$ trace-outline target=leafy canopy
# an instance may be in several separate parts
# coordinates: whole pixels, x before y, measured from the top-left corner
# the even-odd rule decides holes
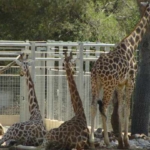
[[[37,0],[1,0],[0,5],[0,22],[1,34],[0,39],[3,40],[46,40],[50,39],[52,40],[75,41],[97,41],[109,43],[119,42],[121,39],[132,31],[139,19],[139,13],[136,1],[134,0],[85,0]]]

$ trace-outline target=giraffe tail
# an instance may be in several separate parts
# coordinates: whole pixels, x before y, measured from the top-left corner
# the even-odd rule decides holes
[[[99,106],[99,110],[102,115],[107,119],[106,115],[103,110],[105,110],[103,108],[103,104],[102,100],[98,100],[97,102]]]

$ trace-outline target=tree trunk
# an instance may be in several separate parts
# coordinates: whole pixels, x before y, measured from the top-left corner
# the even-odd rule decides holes
[[[148,24],[148,29],[139,46],[140,54],[140,61],[137,76],[135,91],[133,99],[133,106],[131,128],[131,134],[134,134],[139,133],[139,134],[143,133],[147,135],[148,135],[149,118],[149,114],[150,96],[150,27]],[[137,0],[137,1],[141,15],[142,16],[144,10],[142,6],[141,8],[140,2],[144,2],[143,1],[147,2],[147,0]]]
[[[150,96],[150,40],[149,42],[150,37],[150,33],[146,33],[146,35],[144,36],[142,41],[139,47],[141,56],[141,60],[138,71],[136,84],[134,97],[132,98],[134,99],[133,106],[132,122],[131,127],[131,132],[132,134],[139,133],[139,134],[143,133],[147,135],[148,135],[149,114]]]

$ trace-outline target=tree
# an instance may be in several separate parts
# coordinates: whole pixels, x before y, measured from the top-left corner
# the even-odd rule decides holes
[[[137,15],[137,8],[135,0],[111,0],[111,2],[107,0],[70,0],[29,0],[31,1],[23,0],[0,0],[0,22],[1,34],[0,39],[5,40],[45,40],[49,39],[52,40],[75,41],[99,41],[107,43],[115,43],[121,40],[135,25],[138,19],[139,15]]]
[[[143,133],[147,135],[148,135],[149,114],[150,96],[150,57],[150,40],[149,42],[150,36],[150,26],[148,26],[148,29],[142,40],[142,41],[139,46],[140,54],[140,60],[139,67],[137,75],[136,85],[135,89],[133,109],[132,119],[131,132],[132,134],[139,133],[139,134]],[[141,14],[143,13],[143,10],[141,6],[140,7],[140,2],[143,2],[143,0],[137,0]],[[144,0],[146,1],[148,0]]]

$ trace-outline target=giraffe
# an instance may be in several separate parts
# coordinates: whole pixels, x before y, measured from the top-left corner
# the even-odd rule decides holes
[[[18,60],[16,60],[16,62],[21,68],[24,75],[26,79],[26,84],[28,88],[28,93],[29,111],[31,116],[30,117],[28,121],[17,123],[13,124],[7,131],[4,135],[2,139],[0,141],[0,145],[8,141],[14,140],[18,143],[27,146],[38,146],[42,144],[43,140],[40,139],[46,134],[46,128],[45,128],[41,114],[36,96],[34,85],[29,70],[28,63],[26,62],[22,62]]]
[[[51,142],[56,143],[58,144],[53,144],[57,150],[62,148],[67,149],[65,148],[70,149],[75,148],[78,150],[80,150],[84,148],[89,146],[89,131],[87,125],[86,117],[84,111],[84,110],[81,99],[78,92],[75,81],[74,80],[72,66],[71,62],[72,54],[71,55],[67,57],[67,55],[65,52],[64,66],[66,71],[69,88],[71,97],[71,101],[73,106],[73,108],[75,115],[73,118],[68,121],[67,121],[62,124],[57,128],[51,129],[50,131],[46,133],[45,139],[46,139],[44,144],[42,145],[49,145],[46,143]]]
[[[136,49],[143,36],[146,31],[150,18],[150,2],[145,2],[147,3],[141,3],[146,6],[145,7],[145,11],[143,16],[139,22],[136,26],[134,30],[117,45],[114,50],[109,52],[110,53],[100,55],[100,56],[96,61],[92,69],[91,74],[92,97],[91,110],[91,136],[90,138],[91,146],[94,147],[93,143],[94,141],[94,121],[96,113],[96,102],[98,103],[102,118],[102,123],[104,131],[104,140],[106,145],[110,147],[110,144],[107,131],[107,119],[106,117],[108,104],[109,104],[115,89],[118,93],[118,105],[119,127],[119,135],[118,140],[119,144],[118,146],[119,148],[126,147],[124,148],[129,148],[128,135],[127,136],[128,128],[128,120],[130,112],[130,102],[131,92],[133,88],[134,84],[132,77],[132,73],[134,69],[132,62],[134,62],[134,52]],[[125,124],[124,122],[125,127],[124,138],[122,136],[122,128],[121,124],[122,120],[121,113],[123,106],[123,101],[125,105],[126,116],[125,114]],[[103,96],[102,100],[99,100],[100,90],[103,90]],[[126,94],[125,103],[123,100],[123,92],[125,88],[125,96]]]

